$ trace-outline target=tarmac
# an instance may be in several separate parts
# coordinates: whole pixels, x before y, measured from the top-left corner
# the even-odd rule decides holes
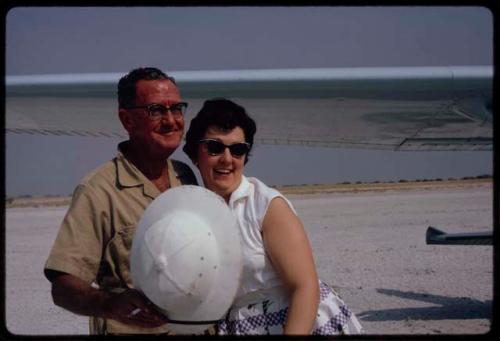
[[[400,335],[483,334],[490,330],[493,303],[493,247],[476,245],[426,245],[425,232],[430,225],[451,233],[490,231],[493,225],[493,193],[491,184],[479,184],[468,188],[447,188],[297,195],[288,196],[303,222],[312,245],[319,277],[325,282],[333,286],[353,312],[357,315],[367,335]],[[5,321],[7,330],[14,335],[88,335],[88,318],[70,313],[54,305],[50,293],[50,284],[43,275],[43,267],[67,206],[6,208],[5,247]]]

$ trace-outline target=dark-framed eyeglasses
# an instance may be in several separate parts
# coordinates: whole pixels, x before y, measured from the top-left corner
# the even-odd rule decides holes
[[[154,103],[144,106],[137,106],[127,107],[127,109],[146,109],[150,119],[155,120],[159,119],[169,111],[170,111],[174,118],[178,118],[184,115],[188,105],[188,103],[184,102],[180,102],[167,107],[161,104]]]
[[[218,140],[212,139],[203,139],[198,142],[205,144],[206,147],[209,154],[213,156],[222,154],[227,147],[230,151],[231,155],[234,157],[239,158],[248,153],[250,149],[250,144],[245,142],[241,142],[235,143],[231,145],[226,145]]]

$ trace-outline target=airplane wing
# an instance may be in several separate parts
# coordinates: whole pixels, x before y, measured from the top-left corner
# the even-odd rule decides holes
[[[431,244],[459,245],[493,245],[493,231],[489,231],[469,233],[446,233],[436,228],[429,226],[426,232],[426,244],[430,245]]]
[[[256,143],[400,150],[492,150],[493,136],[492,92],[493,70],[491,66],[449,66],[443,67],[337,68],[244,70],[187,71],[169,72],[176,80],[183,97],[189,104],[186,123],[196,114],[205,99],[216,97],[226,97],[244,106],[257,123],[258,129],[255,139]],[[90,74],[6,76],[6,131],[16,133],[95,136],[127,136],[117,117],[116,84],[123,74],[109,73]]]

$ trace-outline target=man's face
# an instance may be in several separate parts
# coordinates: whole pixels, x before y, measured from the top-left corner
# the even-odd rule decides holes
[[[180,144],[184,130],[184,116],[175,115],[169,110],[159,118],[153,119],[148,115],[148,109],[144,108],[135,108],[133,109],[120,109],[120,118],[125,128],[128,132],[132,142],[144,150],[145,155],[156,158],[166,158],[172,154]],[[170,107],[181,102],[180,94],[176,86],[170,80],[139,80],[136,85],[136,92],[135,107],[147,106],[153,104],[159,104],[166,107]]]

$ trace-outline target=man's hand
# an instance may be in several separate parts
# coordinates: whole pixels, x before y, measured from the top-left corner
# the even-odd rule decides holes
[[[118,294],[110,294],[103,304],[104,313],[104,317],[116,320],[122,323],[134,325],[146,328],[154,328],[168,323],[167,317],[156,309],[154,305],[146,297],[136,290],[129,290]]]
[[[138,290],[127,290],[121,293],[113,293],[100,290],[92,287],[78,277],[64,273],[60,273],[52,277],[52,295],[55,304],[76,314],[106,318],[116,320],[122,323],[148,328],[158,327],[167,323],[168,321],[167,317],[157,310],[153,304],[143,295]]]

